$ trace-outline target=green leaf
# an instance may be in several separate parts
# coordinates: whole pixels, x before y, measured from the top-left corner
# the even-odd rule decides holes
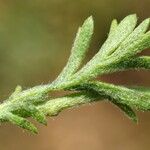
[[[76,107],[82,104],[85,104],[90,102],[91,103],[97,101],[103,100],[104,98],[103,96],[98,94],[99,93],[94,92],[90,92],[86,91],[87,92],[81,91],[83,92],[74,93],[67,95],[66,95],[62,97],[56,98],[52,100],[50,100],[44,104],[37,106],[37,109],[42,112],[46,115],[51,116],[55,116],[63,110],[67,108]]]
[[[107,96],[111,99],[115,99],[117,103],[120,103],[125,104],[133,108],[144,111],[145,110],[150,110],[150,93],[141,92],[137,90],[133,89],[131,89],[121,86],[116,86],[112,84],[109,84],[96,81],[94,81],[92,82],[84,83],[81,87],[86,89],[84,90],[88,90],[91,89],[97,92],[102,95]]]
[[[29,104],[25,106],[24,105],[24,109],[28,112],[29,112],[32,117],[40,123],[44,124],[45,126],[47,124],[45,115],[34,106],[34,105]]]
[[[113,33],[116,29],[118,25],[117,20],[115,18],[111,23],[110,30],[108,36],[112,36],[110,35],[113,34]]]
[[[132,58],[127,61],[124,61],[117,65],[117,66],[119,70],[134,69],[150,69],[150,57],[148,56],[140,56],[142,57]]]
[[[115,60],[116,55],[118,60],[123,61],[123,59],[131,57],[135,55],[145,49],[150,47],[150,32],[148,32],[145,34],[144,34],[149,27],[150,23],[150,19],[149,18],[145,20],[129,35],[129,36],[119,47],[110,57],[109,59],[111,59],[113,57]]]
[[[18,116],[19,115],[15,115],[11,113],[7,113],[6,117],[8,121],[9,121],[14,124],[15,124],[20,127],[24,129],[26,129],[32,132],[33,133],[38,133],[37,130],[37,128],[31,123],[27,120],[23,118]]]
[[[80,65],[84,58],[90,43],[93,32],[94,26],[93,22],[93,18],[91,17],[90,17],[86,20],[85,20],[84,24],[79,28],[71,51],[71,54],[68,61],[67,65],[66,65],[61,73],[58,77],[56,81],[59,82],[57,81],[61,80],[59,81],[67,79],[69,77],[77,71]]]
[[[140,56],[142,57],[133,58],[126,60],[120,61],[122,62],[115,64],[110,65],[112,66],[105,67],[105,68],[104,72],[100,72],[103,73],[104,75],[104,73],[106,74],[116,72],[128,70],[135,69],[133,70],[145,69],[149,70],[150,68],[150,57],[148,56]]]
[[[120,108],[128,117],[137,122],[137,118],[136,115],[132,109],[143,110],[150,111],[150,88],[116,86],[112,84],[104,83],[96,81],[90,81],[99,75],[106,74],[117,71],[121,71],[129,69],[150,69],[150,56],[145,56],[139,57],[135,55],[145,49],[150,47],[150,31],[146,32],[149,27],[150,23],[150,19],[144,20],[139,26],[135,28],[137,20],[136,15],[130,15],[126,17],[118,24],[117,20],[113,20],[111,26],[109,34],[107,39],[99,51],[82,69],[78,70],[84,58],[88,48],[93,32],[93,20],[90,16],[79,29],[77,34],[71,51],[71,55],[66,66],[56,80],[50,84],[36,86],[32,88],[22,91],[21,87],[17,87],[15,91],[11,96],[0,105],[0,122],[9,121],[17,125],[34,133],[37,133],[37,130],[35,126],[24,118],[31,117],[41,123],[46,124],[46,115],[50,116],[54,116],[63,110],[69,108],[76,107],[82,104],[90,103],[104,99],[107,99],[114,104]],[[64,96],[56,98],[49,98],[49,93],[57,90],[67,90],[71,91],[71,94]]]
[[[125,104],[118,103],[114,100],[110,102],[114,103],[113,104],[120,108],[121,112],[122,110],[126,116],[133,121],[137,123],[138,121],[138,119],[135,113],[130,106],[129,106]]]
[[[145,33],[148,28],[150,24],[150,19],[146,19],[127,37],[125,41],[124,40],[116,51],[115,49],[115,52],[109,56],[108,55],[106,60],[105,60],[100,64],[95,65],[95,70],[93,69],[94,67],[92,63],[91,66],[89,73],[88,71],[87,73],[88,69],[85,69],[84,76],[89,76],[88,78],[97,76],[99,74],[106,74],[108,73],[117,71],[120,67],[120,70],[126,69],[126,66],[128,69],[128,66],[132,68],[132,66],[136,68],[149,68],[149,58],[141,58],[133,59],[133,56],[145,49],[150,47],[150,32]]]
[[[138,91],[146,94],[150,94],[150,87],[146,87],[138,86],[129,86],[130,89],[134,89]]]
[[[11,94],[12,95],[8,98],[11,99],[22,91],[22,87],[18,85],[15,89],[15,91]]]
[[[124,40],[133,30],[135,27],[137,22],[137,18],[135,14],[134,15],[130,15],[124,18],[119,24],[114,32],[110,35],[101,48],[99,52],[96,56],[97,57],[106,58],[104,57],[110,54],[115,51],[115,50]]]
[[[131,34],[134,29],[136,25],[137,19],[136,15],[130,15],[126,17],[125,17],[120,23],[117,27],[115,31],[110,35],[103,45],[100,50],[87,64],[72,77],[72,80],[78,80],[78,82],[83,82],[95,77],[103,71],[108,71],[104,69],[106,68],[108,64],[110,66],[111,64],[117,61],[117,55],[111,59],[109,60],[107,56],[116,50],[125,39]]]

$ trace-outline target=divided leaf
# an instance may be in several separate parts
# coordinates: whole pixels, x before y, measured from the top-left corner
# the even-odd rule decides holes
[[[108,38],[102,46],[100,50],[96,55],[96,57],[104,58],[108,55],[115,51],[115,50],[128,36],[134,29],[136,25],[137,21],[137,18],[135,14],[134,15],[130,15],[124,18],[119,24],[116,29]]]
[[[109,59],[108,59],[110,54],[112,54],[121,44],[133,31],[135,27],[137,22],[137,18],[136,15],[130,15],[126,17],[125,17],[116,28],[112,34],[110,35],[102,46],[100,50],[86,65],[73,76],[73,79],[75,79],[81,82],[83,81],[84,82],[89,80],[95,77],[100,74],[101,74],[101,70],[103,72],[108,71],[104,68],[108,66],[107,65],[111,66],[114,62],[115,64],[119,58],[117,54],[113,57]]]
[[[123,42],[122,42],[118,49],[109,57],[110,60],[113,56],[114,60],[116,55],[118,57],[116,58],[120,61],[122,61],[126,58],[132,57],[133,56],[145,49],[150,47],[150,32],[145,33],[149,27],[150,25],[150,20],[149,18],[145,20],[128,36],[128,38]]]
[[[50,84],[37,86],[23,91],[21,87],[17,86],[15,90],[7,100],[0,105],[0,121],[9,121],[17,125],[34,133],[37,133],[37,128],[25,118],[30,117],[34,118],[38,122],[46,125],[46,115],[51,116],[56,115],[64,109],[81,105],[87,103],[91,103],[98,100],[107,99],[118,107],[131,119],[136,122],[138,120],[135,113],[132,109],[145,110],[150,111],[150,88],[116,86],[112,84],[109,84],[96,81],[89,81],[99,75],[130,69],[150,69],[150,56],[142,56],[140,57],[135,55],[145,49],[150,47],[150,31],[146,32],[150,25],[150,18],[143,21],[139,26],[135,28],[137,21],[136,15],[130,15],[126,17],[118,24],[116,19],[112,21],[108,37],[98,53],[82,68],[78,71],[81,64],[89,47],[90,42],[93,32],[94,26],[92,17],[89,17],[78,30],[71,52],[68,62],[56,80]],[[48,93],[57,90],[76,90],[69,95],[64,96],[57,98],[48,100]],[[80,91],[79,93],[75,91]]]

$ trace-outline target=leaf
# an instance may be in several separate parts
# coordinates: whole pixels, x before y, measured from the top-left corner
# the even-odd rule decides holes
[[[139,57],[135,55],[140,52],[146,48],[150,48],[150,31],[146,32],[149,27],[150,23],[150,19],[144,20],[139,26],[135,28],[137,20],[136,15],[130,15],[126,17],[118,24],[117,20],[113,20],[111,26],[109,34],[107,39],[99,51],[83,68],[78,71],[80,65],[84,58],[90,42],[93,32],[93,20],[90,16],[79,29],[76,36],[71,52],[71,55],[66,66],[56,80],[50,84],[36,86],[32,88],[22,91],[21,87],[17,87],[15,91],[11,96],[0,105],[0,122],[9,121],[17,125],[34,133],[37,133],[37,128],[25,118],[27,117],[31,117],[41,123],[46,124],[46,115],[50,116],[54,116],[59,114],[63,110],[68,108],[77,107],[82,104],[90,103],[104,99],[107,99],[114,104],[120,108],[128,117],[137,122],[137,118],[136,115],[132,109],[135,109],[145,111],[150,111],[150,88],[134,87],[128,87],[118,86],[111,84],[95,81],[90,81],[99,75],[129,69],[150,69],[150,56],[145,56]],[[58,91],[60,90],[67,90],[71,91],[71,94],[61,97],[48,99],[49,92]]]
[[[15,91],[11,94],[12,95],[8,98],[11,99],[22,91],[22,87],[18,85],[15,89]]]
[[[78,30],[74,43],[72,48],[70,57],[67,64],[61,73],[58,77],[56,81],[62,80],[66,79],[76,72],[84,58],[90,43],[93,32],[94,27],[93,22],[93,18],[91,17],[89,17],[84,23]]]
[[[33,133],[37,133],[37,128],[31,123],[27,120],[23,118],[18,116],[19,115],[15,115],[11,113],[7,113],[6,116],[8,121],[9,121],[14,124],[15,124],[20,127],[24,129],[26,129],[32,132]]]
[[[140,56],[142,57],[133,58],[127,61],[124,61],[117,65],[117,66],[119,70],[132,69],[150,69],[150,57],[148,56]]]
[[[138,86],[129,86],[130,89],[134,89],[140,92],[142,92],[146,94],[150,94],[150,87],[146,87]]]
[[[137,70],[141,69],[145,69],[149,70],[150,68],[150,57],[148,56],[140,56],[142,57],[132,58],[128,60],[124,60],[119,63],[115,64],[110,65],[112,66],[105,67],[104,73],[106,74],[116,72],[123,71],[131,69]],[[102,71],[101,73],[103,73]]]
[[[111,34],[102,46],[100,50],[87,64],[72,77],[72,80],[78,80],[79,82],[83,82],[93,78],[97,76],[97,75],[101,73],[101,71],[105,71],[105,67],[107,67],[107,65],[111,66],[112,62],[110,58],[110,61],[106,56],[108,55],[115,51],[124,40],[131,34],[134,29],[136,25],[137,19],[136,15],[130,15],[126,17],[120,22],[120,23],[117,27],[115,31]],[[114,55],[116,56],[111,59],[113,60],[115,62],[117,59],[117,55]]]
[[[126,37],[128,37],[128,35],[132,32],[135,27],[137,22],[137,18],[135,14],[131,15],[130,15],[124,18],[119,24],[116,29],[108,38],[105,42],[96,56],[97,57],[99,57],[99,54],[101,58],[103,58],[113,52],[120,44],[121,43],[123,42]]]
[[[118,103],[114,100],[110,102],[114,103],[113,104],[120,108],[120,110],[122,110],[128,118],[137,123],[138,121],[138,119],[135,113],[130,106],[129,106],[125,104]]]
[[[81,87],[86,89],[84,90],[88,90],[91,89],[97,92],[102,95],[107,96],[111,99],[115,99],[117,103],[125,104],[133,108],[135,108],[139,110],[150,110],[150,93],[141,92],[137,91],[139,90],[131,89],[121,86],[116,86],[112,84],[109,84],[96,81],[94,81],[92,82],[84,83]]]
[[[118,25],[117,20],[115,18],[111,23],[110,30],[108,36],[108,37],[112,35],[116,29]]]
[[[116,58],[123,61],[123,59],[131,57],[145,49],[149,47],[150,47],[150,32],[148,32],[145,34],[144,34],[149,27],[150,23],[150,19],[149,18],[145,20],[129,35],[129,36],[119,47],[111,56],[109,59],[111,59],[113,56],[114,60],[116,55],[119,58]]]
[[[149,58],[143,58],[135,59],[135,62],[134,59],[132,57],[143,50],[150,47],[150,32],[145,33],[148,28],[150,24],[150,19],[146,19],[132,32],[124,42],[123,41],[117,50],[116,49],[114,53],[107,57],[107,59],[103,61],[101,65],[97,65],[97,67],[95,67],[95,71],[94,69],[91,74],[94,77],[99,74],[106,74],[108,73],[117,71],[117,69],[123,70],[124,67],[124,69],[127,67],[132,65],[138,68],[137,66],[139,65],[139,69],[141,67],[145,68],[143,65],[147,65],[145,67],[147,68],[149,68]],[[133,63],[132,61],[133,59]]]
[[[44,124],[45,126],[47,124],[45,115],[34,106],[34,105],[29,104],[25,106],[24,105],[24,109],[28,112],[29,112],[32,117],[40,123]]]
[[[54,100],[50,100],[44,104],[37,106],[37,109],[42,112],[46,115],[51,116],[55,116],[63,110],[67,108],[76,107],[82,104],[91,103],[97,101],[103,100],[104,98],[103,96],[98,94],[95,92],[91,92],[85,91],[87,92],[81,91],[83,92],[74,93],[67,95],[66,95],[62,97],[53,99]]]

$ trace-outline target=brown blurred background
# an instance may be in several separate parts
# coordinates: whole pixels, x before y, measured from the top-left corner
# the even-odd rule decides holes
[[[95,32],[88,55],[87,60],[91,58],[97,51],[106,38],[111,20],[114,18],[121,19],[127,15],[135,12],[139,17],[139,21],[150,16],[150,0],[67,0],[0,0],[0,97],[3,101],[18,84],[26,88],[52,81],[59,73],[65,64],[70,52],[71,45],[77,29],[87,17],[91,15],[94,17],[95,25]],[[0,150],[150,150],[150,113],[144,113],[138,112],[139,120],[138,126],[129,120],[115,107],[110,104],[103,102],[92,104],[75,109],[63,111],[57,118],[48,118],[48,126],[44,127],[38,124],[39,131],[39,135],[32,135],[13,125],[8,123],[2,124],[0,127]],[[128,85],[141,85],[150,86],[150,73],[147,71],[127,71],[129,72],[118,73],[100,78],[101,80],[117,84]],[[148,50],[143,53],[149,55]]]

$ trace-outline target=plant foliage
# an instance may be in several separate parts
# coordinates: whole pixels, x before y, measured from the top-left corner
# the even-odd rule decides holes
[[[37,134],[37,128],[29,121],[28,121],[27,117],[31,117],[40,123],[46,125],[46,116],[54,116],[64,109],[77,106],[84,104],[102,100],[107,100],[119,108],[131,119],[136,122],[138,120],[134,110],[146,111],[150,111],[150,88],[136,87],[130,87],[118,86],[111,84],[95,80],[98,75],[109,74],[115,72],[127,70],[132,69],[145,69],[150,70],[150,56],[139,56],[135,55],[146,49],[150,47],[150,31],[147,31],[150,25],[150,18],[144,20],[141,24],[136,27],[137,23],[137,17],[134,13],[133,15],[126,16],[119,24],[116,19],[112,21],[108,37],[96,55],[86,64],[80,69],[80,66],[85,56],[89,46],[93,32],[94,27],[93,22],[93,18],[89,17],[78,30],[72,47],[71,54],[68,61],[66,65],[56,80],[51,83],[44,85],[36,86],[32,88],[26,90],[22,90],[21,86],[17,86],[14,92],[10,95],[8,99],[3,102],[0,106],[0,122],[8,121],[32,132]],[[59,90],[66,90],[71,91],[74,93],[55,98],[49,97],[49,93]]]

